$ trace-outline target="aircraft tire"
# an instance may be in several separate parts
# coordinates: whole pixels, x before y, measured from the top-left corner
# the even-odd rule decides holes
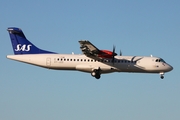
[[[96,79],[100,79],[101,75],[100,77],[100,74],[96,74],[95,77]]]

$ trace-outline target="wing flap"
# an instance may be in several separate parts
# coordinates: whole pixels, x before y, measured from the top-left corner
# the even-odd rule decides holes
[[[79,40],[80,46],[80,50],[81,48],[82,53],[89,57],[94,58],[96,58],[97,56],[97,59],[98,59],[97,55],[98,57],[98,52],[99,54],[100,50],[90,42],[86,40],[81,40],[80,42]]]

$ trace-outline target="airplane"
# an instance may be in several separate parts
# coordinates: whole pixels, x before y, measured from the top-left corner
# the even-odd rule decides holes
[[[149,56],[150,57],[144,56],[122,56],[121,52],[119,56],[115,52],[115,46],[113,46],[113,51],[105,50],[100,50],[89,41],[87,40],[81,40],[79,41],[80,45],[80,48],[83,54],[58,54],[58,53],[45,50],[41,49],[37,47],[26,38],[23,32],[20,28],[13,27],[9,27],[7,30],[9,33],[14,53],[14,55],[7,55],[7,58],[10,59],[21,62],[41,67],[50,69],[59,70],[75,70],[83,72],[91,73],[91,75],[97,79],[100,79],[102,73],[103,74],[118,72],[143,73],[156,73],[160,74],[160,78],[163,79],[165,73],[170,71],[174,69],[173,68],[170,64],[166,63],[163,59],[159,57]]]

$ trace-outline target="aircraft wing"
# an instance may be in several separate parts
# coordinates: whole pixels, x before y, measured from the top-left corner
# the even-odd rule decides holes
[[[98,55],[100,52],[100,50],[90,42],[86,40],[81,40],[79,41],[80,45],[80,48],[83,54],[85,54],[85,55],[94,59],[102,59],[98,57]]]

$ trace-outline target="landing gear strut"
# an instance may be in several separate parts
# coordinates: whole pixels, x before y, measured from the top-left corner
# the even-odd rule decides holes
[[[100,77],[100,70],[95,70],[90,74],[97,79],[100,79],[101,75]]]
[[[160,78],[163,79],[164,79],[164,73],[160,73]]]

